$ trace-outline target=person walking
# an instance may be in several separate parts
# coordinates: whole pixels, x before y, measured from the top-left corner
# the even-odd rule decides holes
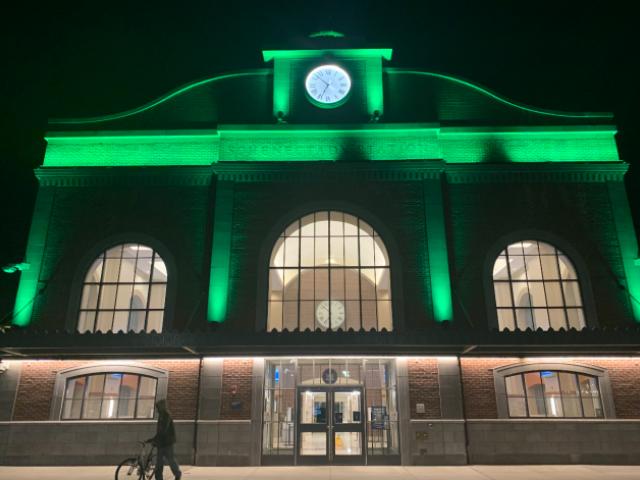
[[[158,411],[157,434],[147,441],[157,446],[157,455],[155,475],[155,480],[163,480],[163,471],[166,460],[176,480],[180,480],[182,473],[174,457],[174,445],[176,441],[175,429],[173,420],[167,408],[166,400],[162,399],[155,404]]]

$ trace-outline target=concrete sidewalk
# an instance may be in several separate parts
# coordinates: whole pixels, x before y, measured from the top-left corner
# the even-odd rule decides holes
[[[546,466],[542,465],[524,466],[494,466],[476,465],[457,467],[403,467],[399,466],[383,467],[352,467],[342,466],[318,467],[183,467],[183,480],[374,480],[543,480],[640,480],[640,466],[603,466],[581,465]],[[0,480],[110,480],[114,478],[115,467],[0,467]],[[165,468],[165,480],[173,480],[170,470]]]

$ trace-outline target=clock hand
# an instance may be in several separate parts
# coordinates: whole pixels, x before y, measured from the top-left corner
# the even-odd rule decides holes
[[[329,86],[328,82],[325,88],[321,94],[320,94],[319,98],[322,98],[322,94],[323,96],[324,94],[328,88]]]
[[[316,74],[315,77],[319,80],[326,84],[327,86],[329,83],[325,81]]]

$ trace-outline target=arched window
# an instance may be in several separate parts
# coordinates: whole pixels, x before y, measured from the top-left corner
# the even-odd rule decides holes
[[[149,376],[130,373],[108,372],[67,378],[66,382],[62,406],[62,420],[97,419],[131,419],[154,418],[155,405],[158,379]]]
[[[167,271],[164,261],[152,248],[139,244],[124,244],[112,247],[101,254],[93,263],[85,276],[78,323],[78,331],[82,332],[155,331],[162,331],[167,283]]]
[[[500,253],[493,266],[493,282],[499,329],[524,330],[528,328],[550,330],[566,329],[570,328],[581,329],[585,327],[584,313],[579,283],[574,266],[567,256],[550,244],[534,240],[526,240],[511,244]]]
[[[278,239],[272,251],[269,272],[268,319],[267,330],[341,329],[392,330],[392,316],[390,270],[387,251],[377,232],[368,224],[355,216],[336,211],[319,211],[302,217],[288,226]]]
[[[543,370],[539,371],[530,371],[504,377],[509,417],[542,417],[597,418],[605,416],[602,403],[598,378],[595,376],[568,371]]]

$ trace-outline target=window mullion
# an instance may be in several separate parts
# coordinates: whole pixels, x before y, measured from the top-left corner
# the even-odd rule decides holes
[[[554,246],[554,251],[555,255],[554,255],[558,269],[558,274],[560,286],[560,290],[562,299],[562,310],[564,313],[565,327],[568,331],[569,327],[568,314],[567,309],[567,305],[565,296],[564,291],[564,281],[560,267],[558,251]]]
[[[331,277],[332,270],[331,259],[331,211],[327,211],[327,240],[328,256],[327,260],[328,272],[328,296],[329,300],[328,304],[329,316],[329,330],[333,330],[332,313]]]
[[[298,220],[297,237],[298,242],[298,246],[297,273],[297,329],[300,330],[301,312],[301,278],[302,274],[301,253],[301,249],[302,238],[301,231],[302,225],[300,220]],[[283,284],[283,298],[284,296],[284,282]]]
[[[360,220],[358,217],[357,222],[357,249],[358,255],[357,262],[357,267],[359,290],[359,299],[358,297],[359,305],[360,329],[364,329],[363,303],[362,296],[362,268],[360,243]]]

